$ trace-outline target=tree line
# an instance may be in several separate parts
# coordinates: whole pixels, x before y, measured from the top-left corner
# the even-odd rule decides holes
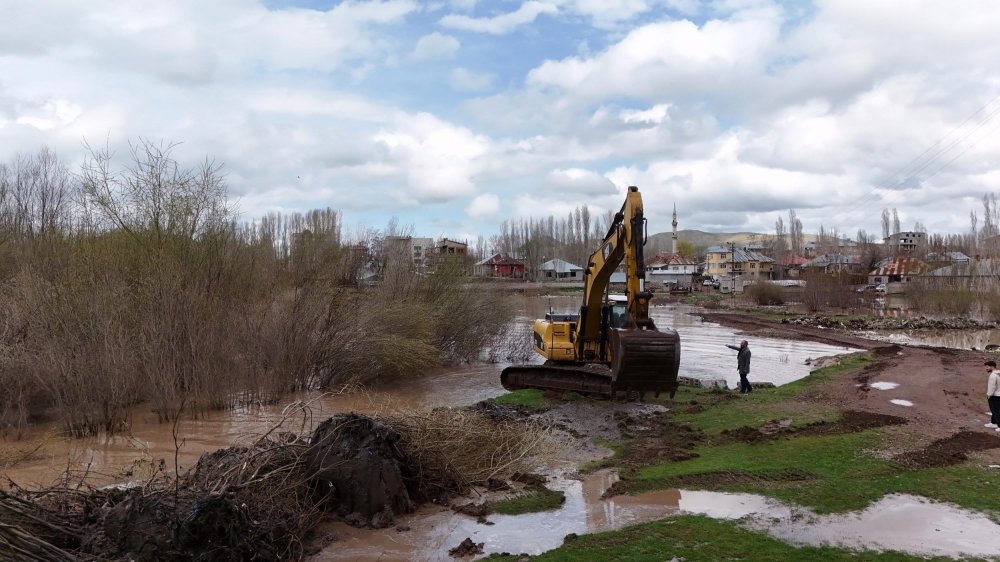
[[[505,329],[513,315],[503,296],[466,285],[461,273],[444,268],[426,276],[413,275],[409,263],[381,260],[382,283],[371,286],[358,283],[357,271],[379,259],[383,241],[397,226],[344,233],[340,212],[330,209],[285,214],[273,213],[249,222],[240,220],[229,202],[224,168],[211,159],[185,165],[174,157],[177,145],[138,139],[118,156],[110,148],[90,148],[79,170],[70,170],[47,148],[0,164],[0,387],[0,432],[15,432],[36,420],[59,419],[68,431],[78,435],[127,429],[133,408],[142,403],[167,421],[185,413],[275,400],[284,393],[416,374],[441,364],[473,360]]]

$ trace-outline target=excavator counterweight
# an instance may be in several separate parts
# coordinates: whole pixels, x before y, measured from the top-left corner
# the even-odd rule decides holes
[[[557,391],[571,391],[614,398],[620,392],[637,394],[668,392],[672,397],[676,389],[680,358],[680,338],[675,330],[659,330],[647,313],[652,294],[645,291],[645,275],[643,259],[646,227],[641,197],[636,187],[630,186],[621,211],[616,214],[604,240],[590,258],[584,272],[584,297],[578,314],[550,314],[534,323],[534,350],[546,360],[544,364],[513,365],[503,370],[501,381],[505,389],[536,388]],[[611,274],[624,263],[626,279],[624,296],[609,294]]]

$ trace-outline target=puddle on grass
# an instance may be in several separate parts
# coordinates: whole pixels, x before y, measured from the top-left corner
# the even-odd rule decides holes
[[[680,514],[700,514],[719,519],[743,520],[748,527],[794,544],[819,546],[825,544],[854,549],[891,549],[918,555],[983,556],[1000,552],[1000,526],[979,513],[909,495],[888,495],[864,510],[847,514],[819,516],[809,510],[789,506],[760,495],[669,489],[637,495],[602,499],[601,494],[618,479],[615,472],[602,470],[579,481],[560,477],[548,485],[565,492],[567,501],[560,510],[514,516],[492,515],[487,518],[493,525],[479,524],[472,518],[439,506],[423,509],[398,521],[409,531],[356,529],[339,523],[330,527],[339,539],[312,559],[316,561],[350,560],[359,561],[417,560],[440,561],[450,560],[447,551],[467,538],[484,545],[484,555],[501,552],[537,554],[560,546],[566,535],[602,532]]]
[[[976,556],[993,557],[1000,551],[1000,526],[984,515],[947,504],[937,503],[915,496],[894,494],[884,497],[864,510],[844,515],[831,515],[814,517],[806,524],[791,520],[755,525],[776,537],[794,544],[818,545],[822,544],[850,548],[863,548],[873,550],[895,550],[921,555],[960,557]]]
[[[891,402],[890,403],[900,406],[908,407],[912,407],[914,405],[913,402],[907,400],[901,399],[893,399],[889,401]]]
[[[491,515],[487,518],[493,525],[478,523],[475,519],[438,506],[423,509],[412,515],[399,519],[398,523],[410,528],[402,533],[393,528],[380,530],[357,529],[338,523],[330,527],[339,540],[311,559],[315,562],[341,560],[364,561],[410,560],[451,561],[447,551],[469,537],[474,543],[483,543],[484,554],[506,552],[536,555],[561,545],[566,535],[593,533],[616,529],[681,513],[702,514],[721,519],[736,519],[753,515],[775,518],[789,518],[792,511],[775,500],[755,495],[669,489],[638,495],[601,499],[602,494],[617,480],[616,472],[603,470],[581,479],[558,478],[548,484],[550,488],[563,491],[567,498],[560,510],[520,515]]]
[[[869,384],[869,388],[870,387],[877,390],[891,390],[901,386],[897,383],[891,382],[875,382]]]

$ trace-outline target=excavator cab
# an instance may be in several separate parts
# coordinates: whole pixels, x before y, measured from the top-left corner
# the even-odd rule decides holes
[[[625,324],[627,320],[627,297],[624,295],[611,295],[608,300],[609,318],[609,328],[622,328]]]

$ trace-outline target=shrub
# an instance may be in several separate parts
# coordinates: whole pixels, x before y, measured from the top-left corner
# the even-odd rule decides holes
[[[743,289],[747,297],[757,304],[763,306],[784,304],[783,292],[781,287],[765,281],[758,281]]]

